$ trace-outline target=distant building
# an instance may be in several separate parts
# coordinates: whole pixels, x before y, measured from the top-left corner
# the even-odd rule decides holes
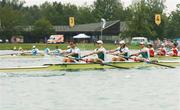
[[[113,21],[108,21],[106,24],[104,29],[102,31],[101,28],[101,23],[96,23],[84,24],[76,25],[72,28],[66,25],[67,26],[53,26],[54,29],[56,34],[64,35],[65,42],[66,41],[68,41],[74,38],[72,37],[81,33],[83,33],[92,37],[88,40],[92,41],[96,39],[100,39],[101,35],[101,30],[102,32],[103,40],[108,42],[109,41],[113,41],[119,39],[119,37],[120,33],[127,29],[126,26],[125,22],[120,22],[120,20],[117,20]],[[36,39],[32,32],[33,28],[32,26],[26,26],[28,27],[23,27],[24,31],[24,42],[36,42],[41,39]]]

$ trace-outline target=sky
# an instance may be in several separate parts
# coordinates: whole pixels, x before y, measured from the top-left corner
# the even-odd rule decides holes
[[[29,6],[36,5],[40,5],[46,1],[51,2],[58,1],[56,2],[69,3],[75,4],[81,6],[85,4],[88,5],[94,4],[92,3],[96,0],[23,0],[27,3],[24,5]],[[165,4],[167,7],[165,11],[167,12],[165,13],[170,13],[172,11],[176,9],[176,4],[180,3],[180,0],[166,0],[166,3]],[[127,6],[131,4],[133,0],[121,0],[125,6]]]

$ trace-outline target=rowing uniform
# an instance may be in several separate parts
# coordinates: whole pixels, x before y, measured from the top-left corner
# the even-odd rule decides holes
[[[167,53],[167,51],[165,47],[163,48],[159,48],[159,52],[158,55],[163,56],[165,56]]]
[[[154,57],[155,53],[154,48],[150,48],[149,51],[150,57]]]
[[[172,55],[174,56],[178,56],[178,49],[174,47],[172,49]]]
[[[61,49],[55,49],[54,51],[54,55],[60,55],[61,53]]]
[[[94,51],[96,52],[101,51],[101,52],[97,54],[98,58],[102,60],[103,61],[107,60],[106,59],[106,49],[103,47],[99,48],[96,48]]]
[[[150,59],[149,50],[148,48],[144,47],[144,48],[140,50],[139,55],[143,56],[141,57],[148,60]]]
[[[74,53],[76,54],[71,56],[78,59],[79,57],[80,59],[80,49],[76,47],[74,49],[72,48],[68,49],[68,52],[70,53]]]
[[[37,48],[33,48],[35,49],[32,49],[32,55],[37,55],[39,50]]]
[[[129,55],[129,51],[128,47],[124,47],[124,48],[119,47],[114,51],[118,51],[120,53],[124,53],[123,56],[124,58],[128,60]]]
[[[71,53],[71,48],[68,49],[64,52],[68,54]]]
[[[47,47],[44,51],[45,54],[48,55],[49,55],[50,51],[49,47],[48,49]]]

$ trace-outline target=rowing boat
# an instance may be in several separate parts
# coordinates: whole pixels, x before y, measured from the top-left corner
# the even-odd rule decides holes
[[[58,56],[46,55],[34,55],[36,56],[28,55],[23,56],[25,55],[6,55],[4,56],[0,56],[0,59],[5,59],[3,58],[7,59],[8,57],[8,59],[17,58],[28,58],[26,59],[31,58],[59,58],[62,56]],[[155,57],[151,57],[151,60],[160,60],[161,61],[166,60],[170,61],[171,60],[180,60],[180,56],[175,57],[167,56],[159,56]]]
[[[116,67],[111,66],[98,64],[92,63],[61,63],[59,64],[46,64],[42,66],[39,66],[35,67],[37,66],[32,67],[34,66],[28,67],[14,67],[0,68],[0,72],[5,71],[29,71],[34,70],[39,71],[37,70],[52,71],[56,71],[73,70],[91,70],[95,69],[93,70],[100,69],[111,69]],[[144,62],[109,62],[108,64],[121,67],[129,68],[132,69],[130,68],[135,68],[152,67],[163,67],[158,65],[152,64],[151,64]],[[171,66],[176,67],[180,67],[180,62],[160,62],[157,64]]]
[[[39,58],[50,57],[54,58],[52,57],[60,57],[62,56],[49,55],[3,55],[5,56],[0,56],[0,60],[2,58],[11,58],[9,59],[14,58]]]

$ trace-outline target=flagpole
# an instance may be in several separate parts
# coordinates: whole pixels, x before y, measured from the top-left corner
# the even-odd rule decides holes
[[[104,29],[106,24],[106,20],[103,18],[101,18],[101,36],[100,40],[103,40],[103,36],[102,38],[103,34],[103,29]]]
[[[100,40],[102,40],[102,35],[103,31],[102,33],[103,29],[101,27],[101,36]]]

